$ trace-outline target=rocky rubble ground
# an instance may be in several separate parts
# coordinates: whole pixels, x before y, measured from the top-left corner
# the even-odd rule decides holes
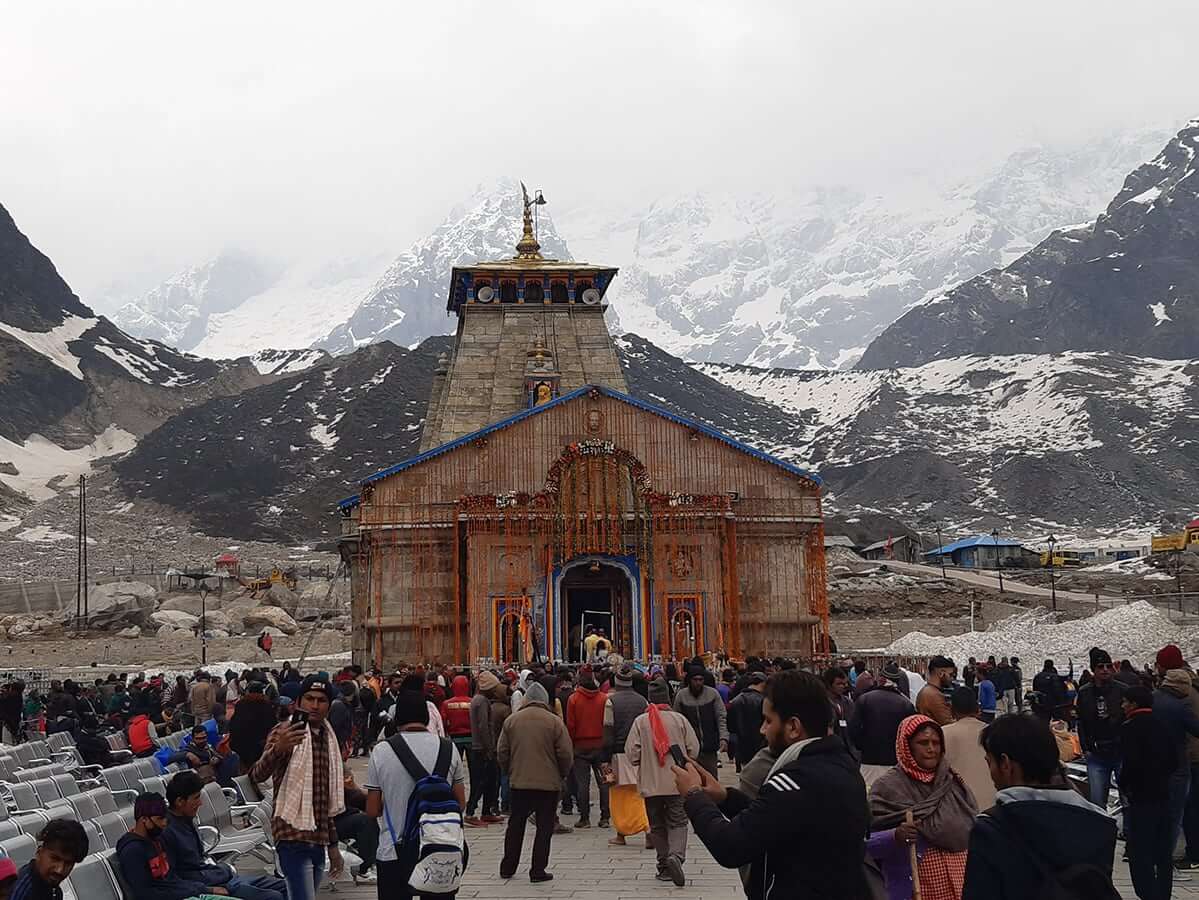
[[[162,640],[187,642],[199,637],[203,615],[206,638],[213,641],[242,636],[255,638],[264,631],[275,637],[306,635],[314,628],[344,636],[350,634],[349,581],[342,578],[298,582],[294,591],[279,582],[255,593],[229,580],[203,598],[198,590],[159,592],[150,584],[132,579],[94,586],[89,595],[86,634],[129,639],[152,637]],[[0,640],[16,641],[74,638],[76,633],[71,613],[59,615],[12,615],[0,617]]]

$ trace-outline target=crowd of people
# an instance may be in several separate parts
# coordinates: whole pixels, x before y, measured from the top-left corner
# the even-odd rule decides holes
[[[253,900],[313,900],[323,880],[343,873],[342,845],[351,847],[354,882],[376,882],[379,897],[450,896],[468,863],[470,829],[505,828],[499,878],[515,878],[530,820],[534,829],[529,880],[549,883],[553,836],[597,827],[615,847],[640,838],[656,855],[658,880],[684,886],[691,829],[722,867],[738,868],[749,900],[831,896],[985,900],[1034,896],[1052,882],[1066,896],[1110,897],[1118,828],[1122,830],[1134,888],[1143,900],[1170,897],[1172,880],[1199,865],[1199,682],[1177,647],[1167,646],[1140,672],[1095,647],[1078,682],[1046,660],[1027,691],[1019,661],[928,659],[919,672],[896,662],[844,659],[816,673],[787,660],[750,658],[737,664],[637,665],[607,653],[590,664],[478,669],[400,666],[390,674],[348,666],[336,673],[254,668],[219,675],[110,677],[87,685],[51,682],[38,720],[29,717],[22,684],[11,684],[0,698],[6,737],[19,741],[32,720],[47,732],[70,730],[86,761],[111,765],[105,730],[122,729],[133,752],[179,769],[165,791],[136,798],[133,827],[116,847],[116,859],[134,895],[173,900],[211,893]],[[277,873],[248,878],[208,859],[195,825],[205,783],[246,775],[273,799],[270,827]],[[79,823],[55,820],[41,833],[37,857],[19,872],[0,873],[0,898],[50,897],[88,847]],[[1062,766],[1076,756],[1085,763],[1086,780],[1077,789]],[[179,728],[186,733],[176,749],[159,745],[154,737]],[[348,760],[369,756],[364,784],[355,783]],[[1187,839],[1182,858],[1173,858],[1180,833]]]

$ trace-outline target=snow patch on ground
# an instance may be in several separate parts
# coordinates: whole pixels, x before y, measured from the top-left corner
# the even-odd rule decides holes
[[[69,350],[68,343],[77,339],[99,322],[98,318],[85,318],[68,314],[63,323],[45,332],[30,332],[0,321],[0,330],[23,343],[35,352],[43,356],[79,380],[85,379],[79,366],[80,360]]]
[[[1164,322],[1172,321],[1171,317],[1166,312],[1166,308],[1164,303],[1159,302],[1148,306],[1155,319],[1155,327],[1159,326]]]
[[[305,370],[322,361],[326,357],[322,351],[314,350],[295,351],[290,349],[284,351],[269,349],[259,351],[251,355],[250,360],[260,374],[267,375],[281,375],[294,374]]]
[[[37,543],[75,540],[75,536],[62,532],[46,524],[25,529],[15,535],[18,540]]]
[[[78,449],[67,450],[38,434],[33,434],[20,444],[0,437],[0,460],[11,463],[18,473],[13,475],[0,472],[0,482],[36,501],[48,500],[59,492],[50,485],[58,478],[71,478],[90,473],[93,462],[102,458],[121,454],[133,449],[137,441],[135,435],[115,426],[110,426],[91,443]]]
[[[1180,646],[1188,659],[1196,656],[1199,628],[1176,626],[1148,602],[1139,602],[1110,608],[1087,618],[1055,624],[1050,613],[1043,609],[1030,610],[999,622],[985,631],[947,637],[914,632],[902,637],[885,649],[889,655],[922,655],[941,654],[957,660],[1008,655],[1026,660],[1055,658],[1059,667],[1070,660],[1084,666],[1091,646],[1103,647],[1116,659],[1126,658],[1138,662],[1150,660],[1162,646],[1172,643]]]

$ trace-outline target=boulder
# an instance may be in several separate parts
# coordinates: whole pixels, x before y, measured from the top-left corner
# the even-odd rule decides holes
[[[299,596],[281,583],[274,583],[267,591],[260,593],[258,598],[260,605],[278,607],[291,614],[295,613],[299,602]]]
[[[138,626],[134,625],[120,630],[116,634],[116,636],[121,638],[132,639],[140,638],[143,630]]]
[[[31,616],[18,616],[13,624],[8,627],[8,638],[15,639],[35,634],[40,630],[41,624],[38,620]]]
[[[295,634],[299,630],[296,622],[284,609],[274,606],[261,606],[252,610],[243,616],[243,623],[248,631],[258,631],[263,628],[272,627],[287,635]]]
[[[158,608],[159,611],[176,611],[183,612],[198,618],[201,614],[202,604],[198,594],[177,594],[171,596],[160,604]],[[208,602],[207,607],[209,613],[214,608],[214,604]]]
[[[298,620],[313,620],[349,612],[349,583],[344,579],[335,579],[331,582],[321,581],[310,583],[299,595],[296,610],[289,610]]]
[[[206,629],[210,631],[219,630],[226,632],[226,636],[231,633],[232,623],[231,619],[228,613],[221,611],[206,611],[205,622]]]
[[[284,637],[286,633],[277,628],[268,626],[262,631],[273,637]]]
[[[230,637],[230,633],[223,629],[211,629],[206,632],[208,639],[221,639]]]
[[[174,627],[168,624],[164,624],[156,631],[156,637],[161,638],[175,639],[184,638],[191,638],[194,636],[190,630],[180,629]]]
[[[170,626],[176,629],[189,630],[199,623],[198,617],[178,610],[160,610],[151,614],[150,619],[153,624],[160,626]]]
[[[149,616],[154,610],[156,590],[148,584],[132,580],[93,585],[88,592],[88,621],[94,627],[116,629],[129,627],[135,625],[144,627],[149,624]]]

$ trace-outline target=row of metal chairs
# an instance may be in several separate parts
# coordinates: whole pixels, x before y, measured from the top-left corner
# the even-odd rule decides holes
[[[83,861],[76,865],[68,879],[61,884],[64,900],[132,900],[132,895],[123,882],[113,849],[103,849],[89,855]]]

